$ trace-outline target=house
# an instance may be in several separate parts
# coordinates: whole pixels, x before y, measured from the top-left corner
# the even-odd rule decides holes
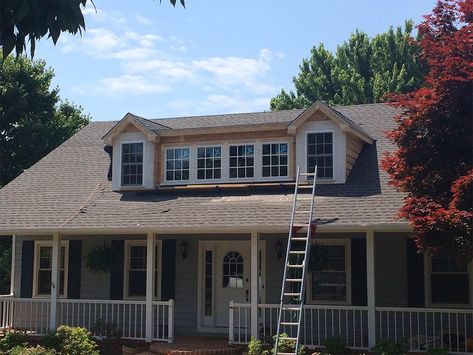
[[[42,334],[60,324],[80,325],[89,328],[98,320],[117,325],[125,338],[170,341],[178,334],[221,334],[236,344],[248,342],[250,336],[269,337],[275,333],[286,245],[290,220],[296,167],[306,171],[318,165],[315,217],[318,225],[313,243],[324,248],[326,262],[307,273],[306,304],[304,308],[302,343],[310,347],[320,346],[328,336],[341,335],[350,347],[364,349],[382,339],[407,340],[412,350],[422,351],[434,347],[448,347],[452,352],[466,353],[473,333],[473,264],[462,263],[447,255],[434,257],[417,253],[409,225],[395,216],[405,197],[388,184],[388,177],[379,164],[384,153],[394,148],[384,134],[394,127],[397,109],[384,104],[376,104],[330,107],[320,101],[305,110],[297,110],[148,120],[129,113],[119,122],[93,122],[0,190],[0,235],[13,236],[12,282],[10,295],[0,296],[0,325],[25,328],[33,334]],[[112,251],[115,258],[110,272],[92,271],[86,262],[88,255],[99,249]]]

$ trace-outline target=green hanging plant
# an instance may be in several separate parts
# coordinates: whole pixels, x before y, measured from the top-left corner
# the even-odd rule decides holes
[[[115,254],[111,246],[107,245],[97,246],[93,248],[87,253],[86,258],[86,265],[91,271],[96,272],[111,272],[114,266],[115,262]]]

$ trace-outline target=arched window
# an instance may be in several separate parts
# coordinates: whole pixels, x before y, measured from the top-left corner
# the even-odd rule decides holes
[[[243,288],[243,258],[240,253],[233,251],[229,251],[225,256],[223,260],[223,288]]]

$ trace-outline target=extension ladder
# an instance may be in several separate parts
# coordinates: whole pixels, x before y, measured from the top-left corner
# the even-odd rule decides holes
[[[298,166],[297,171],[295,186],[287,249],[282,286],[275,347],[275,355],[297,355],[299,344],[304,298],[305,280],[305,275],[307,267],[310,242],[313,233],[315,233],[315,223],[313,223],[313,217],[317,171],[317,166],[315,166],[314,173],[301,173]],[[301,177],[313,177],[310,197],[305,196],[301,197],[299,193]],[[278,348],[282,332],[288,335],[286,339],[296,344],[293,352],[280,352]],[[296,223],[296,215],[302,214],[302,219],[307,218],[307,223]],[[304,206],[310,205],[309,209],[301,209],[302,206],[297,203],[301,201],[310,202]],[[306,236],[301,236],[296,233],[307,228]],[[305,185],[306,188],[310,186]]]

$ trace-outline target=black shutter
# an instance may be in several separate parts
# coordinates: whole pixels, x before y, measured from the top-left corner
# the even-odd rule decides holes
[[[22,245],[21,276],[21,287],[20,296],[23,298],[31,298],[33,289],[33,278],[34,266],[33,268],[34,260],[34,241],[23,241]]]
[[[67,295],[69,299],[80,299],[81,279],[81,248],[82,244],[81,240],[70,240],[69,243],[69,251],[68,274],[68,286]]]
[[[357,306],[367,306],[367,273],[366,240],[364,239],[351,239],[351,253],[352,285],[352,305]]]
[[[162,245],[162,271],[161,294],[161,298],[164,302],[175,298],[175,273],[176,251],[176,239],[170,240],[163,240]]]
[[[408,307],[424,307],[425,305],[424,274],[424,265],[423,254],[418,254],[414,239],[407,239],[406,242],[407,264],[407,271],[408,293]]]
[[[111,244],[114,255],[114,264],[111,271],[110,276],[110,300],[123,300],[123,292],[124,270],[124,240],[112,240]]]

